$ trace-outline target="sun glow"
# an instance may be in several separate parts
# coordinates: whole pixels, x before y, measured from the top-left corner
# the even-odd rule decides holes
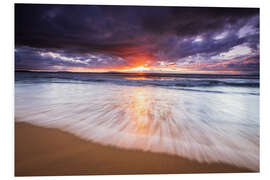
[[[150,68],[143,66],[137,66],[139,67],[135,67],[127,70],[127,71],[131,71],[134,72],[132,71],[137,72],[149,71],[150,69]]]

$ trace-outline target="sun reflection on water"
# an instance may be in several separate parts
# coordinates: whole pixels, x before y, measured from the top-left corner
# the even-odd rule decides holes
[[[131,89],[127,87],[127,89],[123,88],[121,94],[121,100],[119,105],[122,106],[125,111],[125,118],[129,120],[132,127],[130,132],[137,134],[146,134],[151,136],[155,135],[161,137],[162,126],[163,126],[171,122],[166,121],[172,117],[172,107],[174,103],[173,96],[171,96],[169,91],[165,90],[156,92],[154,87],[136,87]],[[167,97],[162,99],[160,96]]]
[[[136,133],[148,134],[149,133],[150,123],[150,118],[148,118],[152,115],[150,114],[149,109],[151,105],[151,97],[152,99],[151,93],[148,89],[141,87],[142,88],[137,88],[133,90],[129,93],[128,98],[124,94],[124,102],[128,105],[124,108],[128,110],[129,117],[130,116],[133,121],[133,123],[132,124]]]

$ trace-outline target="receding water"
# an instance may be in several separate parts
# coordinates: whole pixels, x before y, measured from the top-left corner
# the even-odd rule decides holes
[[[26,122],[45,127],[57,128],[74,134],[82,138],[106,145],[116,146],[122,148],[164,153],[177,155],[201,162],[222,162],[248,168],[254,170],[259,170],[259,79],[241,79],[227,78],[215,79],[211,78],[159,77],[132,77],[108,75],[78,75],[74,74],[62,75],[30,73],[16,73],[15,92],[15,116],[16,122]]]

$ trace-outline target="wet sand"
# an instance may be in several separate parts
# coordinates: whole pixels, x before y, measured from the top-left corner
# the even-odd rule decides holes
[[[47,176],[70,175],[101,175],[138,174],[161,174],[194,173],[225,173],[248,172],[252,172],[251,170],[220,163],[213,163],[209,164],[205,163],[200,163],[176,156],[171,155],[131,150],[126,150],[94,143],[81,139],[71,134],[55,129],[51,129],[34,126],[29,124],[19,122],[21,123],[15,123],[15,176]]]

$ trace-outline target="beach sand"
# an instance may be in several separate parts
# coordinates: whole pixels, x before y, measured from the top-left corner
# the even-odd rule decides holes
[[[55,129],[51,129],[34,126],[26,123],[17,122],[15,125],[15,176],[47,176],[70,175],[101,175],[138,174],[156,174],[199,173],[214,173],[237,172],[253,172],[250,170],[220,163],[213,163],[209,164],[205,163],[200,163],[176,156],[171,155],[131,150],[126,150],[94,143],[81,139],[71,134]]]

